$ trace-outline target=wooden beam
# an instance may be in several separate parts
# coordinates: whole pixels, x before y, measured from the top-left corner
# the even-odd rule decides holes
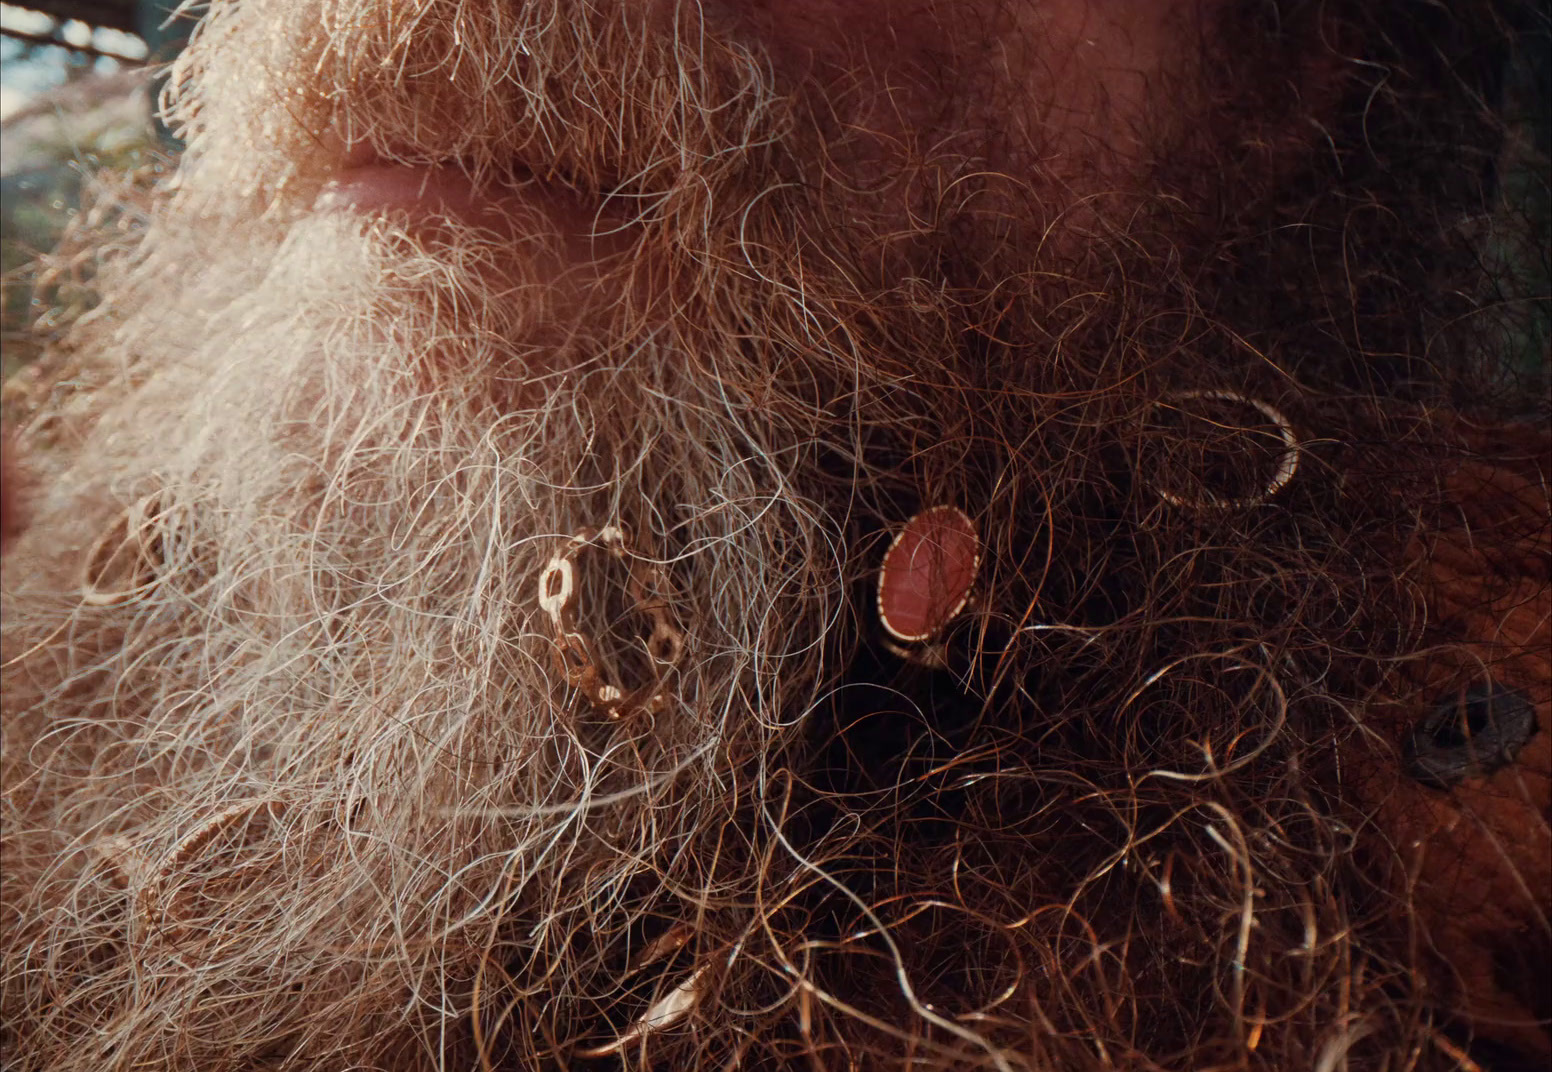
[[[128,33],[138,33],[137,0],[25,0],[10,6],[41,12],[59,20],[79,20],[91,26],[115,29]]]
[[[58,48],[93,57],[112,59],[129,66],[141,66],[147,62],[145,57],[134,57],[89,45],[80,45],[71,43],[59,37],[41,34],[35,34],[0,26],[0,35],[30,44]]]

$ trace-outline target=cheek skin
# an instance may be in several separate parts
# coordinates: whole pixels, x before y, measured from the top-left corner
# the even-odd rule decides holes
[[[1183,69],[1194,54],[1197,27],[1207,5],[1203,0],[728,0],[706,14],[768,50],[784,78],[856,85],[860,99],[887,99],[888,107],[869,110],[896,113],[895,122],[878,121],[881,134],[924,127],[976,127],[1011,146],[1037,145],[1044,151],[1091,152],[1094,145],[1121,156],[1134,156],[1153,109],[1153,91],[1161,78]]]
[[[1149,131],[1156,129],[1161,87],[1188,74],[1205,7],[1194,0],[1064,0],[1048,3],[1017,4],[1012,35],[1022,91],[1009,93],[1017,120],[1077,150],[1094,143],[1121,157],[1137,156]]]

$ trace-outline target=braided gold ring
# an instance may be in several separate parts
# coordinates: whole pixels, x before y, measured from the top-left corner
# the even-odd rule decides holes
[[[579,691],[606,717],[617,720],[640,712],[657,713],[668,704],[672,674],[683,655],[684,641],[681,631],[674,625],[668,604],[657,593],[666,589],[666,579],[657,565],[631,551],[625,532],[613,524],[600,530],[584,529],[569,538],[561,552],[551,557],[541,572],[538,585],[538,604],[552,624],[557,662],[569,685]],[[595,642],[582,628],[578,592],[578,555],[590,548],[604,551],[629,567],[626,591],[635,612],[646,616],[652,624],[644,644],[651,670],[649,680],[629,689],[626,682],[611,680],[600,664]]]

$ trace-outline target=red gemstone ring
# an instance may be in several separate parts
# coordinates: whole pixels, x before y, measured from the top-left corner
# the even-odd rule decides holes
[[[878,575],[876,603],[880,623],[891,640],[908,646],[931,642],[970,603],[981,559],[981,548],[976,525],[965,513],[953,506],[934,506],[913,516],[895,536],[882,561]],[[913,655],[890,644],[891,649],[909,658]]]

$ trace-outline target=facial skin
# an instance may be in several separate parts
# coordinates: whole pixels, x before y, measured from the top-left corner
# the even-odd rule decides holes
[[[1478,668],[1497,611],[1451,632],[1426,539],[1458,498],[1460,457],[1514,475],[1513,508],[1535,530],[1546,469],[1462,431],[1456,409],[1491,412],[1494,348],[1528,307],[1480,253],[1535,239],[1496,226],[1489,169],[1509,145],[1466,58],[1506,47],[1494,12],[1146,2],[729,2],[282,0],[215,4],[174,75],[172,109],[190,144],[173,185],[116,201],[147,220],[127,247],[100,241],[103,301],[60,346],[54,395],[29,417],[23,445],[39,489],[5,576],[3,1022],[19,1068],[336,1069],[598,1067],[1384,1068],[1398,1052],[1443,1069],[1475,1045],[1538,1059],[1548,1042],[1531,989],[1481,959],[1506,930],[1546,943],[1544,893],[1523,881],[1547,847],[1545,747],[1500,779],[1529,833],[1474,860],[1504,899],[1494,934],[1437,924],[1462,898],[1414,873],[1416,828],[1373,795],[1396,770],[1405,721],[1438,699],[1411,669],[1446,648]],[[901,649],[876,620],[879,561],[907,520],[935,505],[959,508],[979,534],[974,588],[959,616],[923,647]],[[1430,788],[1474,841],[1472,801]],[[1544,670],[1515,671],[1547,726]]]

